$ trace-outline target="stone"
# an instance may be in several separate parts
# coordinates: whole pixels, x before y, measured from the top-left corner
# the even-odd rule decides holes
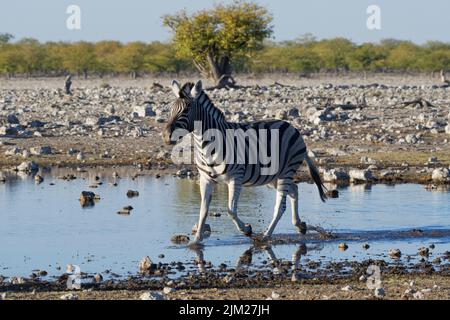
[[[438,169],[434,169],[432,173],[432,180],[435,182],[440,183],[444,183],[450,181],[450,170],[446,168],[436,168]]]
[[[153,273],[156,269],[156,264],[154,264],[148,256],[146,256],[142,258],[139,264],[139,270],[141,274],[148,274]]]
[[[19,119],[14,115],[12,114],[7,116],[7,123],[12,124],[20,124],[20,123]]]
[[[42,183],[44,180],[42,176],[38,175],[37,174],[34,178],[35,182],[38,184]]]
[[[273,300],[277,300],[280,299],[280,294],[274,291],[272,291],[271,296],[271,297]]]
[[[385,295],[385,290],[382,288],[376,288],[374,291],[374,293],[375,297],[380,298],[384,297]]]
[[[428,257],[429,253],[429,248],[423,247],[422,247],[418,249],[418,254],[424,257]]]
[[[389,252],[389,256],[393,259],[397,259],[401,257],[401,251],[398,249],[390,249]]]
[[[93,206],[95,202],[94,201],[99,199],[99,196],[90,191],[82,191],[79,200],[82,207]]]
[[[103,281],[103,276],[99,273],[98,273],[94,275],[93,280],[95,283],[99,283]]]
[[[60,297],[61,300],[77,300],[79,299],[78,295],[77,295],[73,293],[67,293],[69,294],[65,294]]]
[[[180,244],[188,243],[190,240],[190,238],[188,236],[184,235],[175,235],[171,237],[171,240],[173,243]]]
[[[37,164],[33,161],[24,161],[26,162],[22,162],[17,168],[18,171],[23,172],[27,172],[29,173],[34,172],[39,170],[39,168]]]
[[[350,181],[355,182],[359,182],[359,181],[363,182],[367,182],[373,180],[374,178],[372,173],[370,170],[366,169],[364,170],[354,169],[349,171]]]
[[[353,289],[353,287],[349,285],[343,287],[342,286],[341,291],[352,291]]]
[[[450,124],[446,126],[445,129],[445,133],[450,135]]]
[[[153,110],[152,106],[149,104],[142,106],[135,106],[133,109],[133,113],[136,113],[138,117],[152,117],[156,116],[156,114]]]
[[[86,158],[85,157],[83,152],[79,152],[77,155],[77,157],[76,157],[78,161],[82,161]]]
[[[339,250],[344,251],[348,249],[348,245],[345,243],[340,243],[338,246]]]
[[[24,151],[20,148],[18,147],[14,147],[10,149],[5,152],[5,156],[6,155],[12,156],[21,154]]]
[[[48,155],[52,154],[52,150],[50,146],[44,146],[40,147],[34,147],[30,148],[30,153],[33,155],[39,155],[37,156],[44,155]]]
[[[326,193],[325,193],[328,198],[339,198],[339,191],[334,189],[335,190],[327,190]]]
[[[332,169],[330,170],[324,170],[323,173],[323,178],[324,182],[348,181],[350,178],[346,171],[342,169]]]
[[[141,300],[165,300],[165,297],[161,293],[153,291],[149,291],[142,294],[139,298]]]
[[[128,190],[126,195],[130,198],[137,197],[139,196],[139,192],[137,191],[132,190]]]
[[[168,287],[164,287],[163,289],[163,293],[167,295],[175,292],[176,290],[174,288]]]

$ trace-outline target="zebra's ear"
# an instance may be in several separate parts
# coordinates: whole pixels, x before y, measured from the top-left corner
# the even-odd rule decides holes
[[[191,95],[193,98],[197,98],[198,96],[202,91],[202,82],[200,79],[194,86],[191,90]]]
[[[180,84],[175,80],[173,80],[171,86],[173,92],[178,99],[180,96],[180,89],[181,91]]]

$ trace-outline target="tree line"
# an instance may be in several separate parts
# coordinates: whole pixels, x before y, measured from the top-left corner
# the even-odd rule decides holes
[[[431,72],[450,69],[450,43],[431,41],[421,45],[408,41],[389,39],[383,40],[378,43],[369,43],[357,44],[345,38],[318,40],[309,34],[293,41],[275,42],[266,40],[261,47],[250,55],[237,56],[233,62],[233,73],[260,73],[283,72],[308,74],[318,72],[390,72],[394,71],[411,72]],[[18,75],[33,76],[75,74],[82,76],[93,75],[97,76],[125,74],[135,77],[145,73],[189,73],[198,70],[193,59],[178,55],[175,43],[153,42],[149,43],[139,42],[122,43],[117,41],[83,42],[70,43],[64,42],[48,42],[42,43],[35,39],[25,38],[13,42],[12,35],[0,34],[0,74],[12,77]]]

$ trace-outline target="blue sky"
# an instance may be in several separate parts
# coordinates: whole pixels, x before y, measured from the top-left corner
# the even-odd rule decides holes
[[[437,40],[450,42],[450,1],[446,0],[316,0],[279,0],[275,1],[255,0],[260,4],[266,6],[274,16],[274,36],[277,41],[293,39],[305,33],[311,33],[320,39],[341,36],[348,38],[358,43],[365,42],[375,42],[385,38],[394,38],[422,43],[428,40]],[[104,40],[137,41],[169,40],[170,34],[161,24],[161,16],[185,8],[190,11],[212,7],[214,3],[231,1],[191,0],[166,0],[162,1],[146,0],[69,0],[20,0],[8,1],[4,0],[0,12],[0,32],[8,32],[14,34],[16,38],[33,37],[43,41],[75,41],[82,40],[93,41]],[[73,3],[81,8],[81,30],[67,30],[66,25],[66,8]],[[378,5],[381,10],[381,30],[368,30],[366,26],[367,15],[366,10],[369,5]]]

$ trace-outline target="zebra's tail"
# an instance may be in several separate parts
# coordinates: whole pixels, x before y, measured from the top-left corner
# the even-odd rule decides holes
[[[309,157],[307,153],[305,159],[307,163],[309,168],[310,174],[314,182],[317,186],[320,196],[321,200],[324,202],[328,199],[325,192],[326,188],[323,184],[318,171],[313,162]]]

